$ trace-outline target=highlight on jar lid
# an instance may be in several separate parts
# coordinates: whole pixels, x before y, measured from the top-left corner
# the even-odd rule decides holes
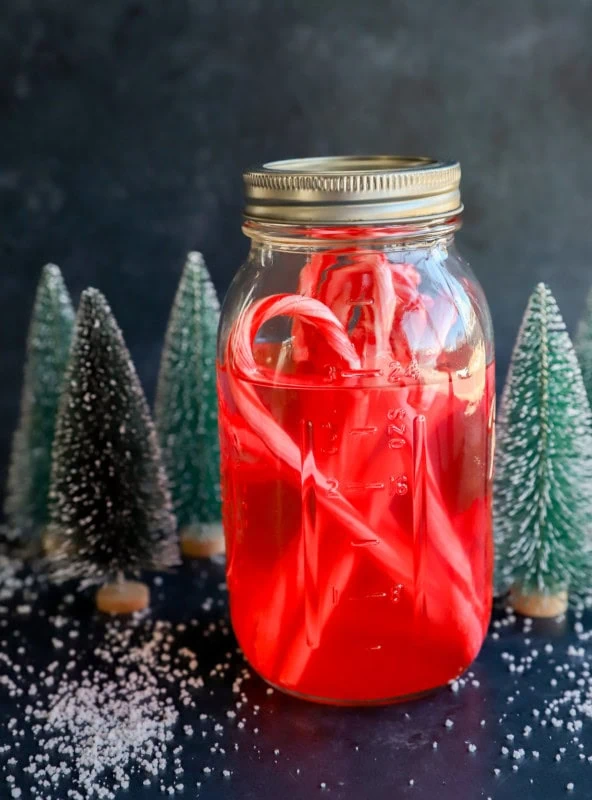
[[[460,194],[461,169],[458,162],[437,160],[423,157],[388,155],[344,156],[295,159],[270,162],[248,170],[243,175],[246,199],[244,217],[250,220],[272,223],[306,223],[346,224],[445,219],[461,213],[463,209]]]

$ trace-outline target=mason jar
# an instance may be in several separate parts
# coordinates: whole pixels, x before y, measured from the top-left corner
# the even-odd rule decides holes
[[[491,490],[495,396],[492,326],[483,291],[454,243],[462,212],[459,163],[412,157],[374,156],[305,159],[269,163],[245,173],[246,202],[243,231],[252,243],[246,261],[238,271],[224,302],[219,338],[218,369],[224,522],[232,623],[241,648],[254,669],[273,686],[305,699],[332,704],[380,704],[416,696],[455,680],[476,657],[486,633],[492,600]]]

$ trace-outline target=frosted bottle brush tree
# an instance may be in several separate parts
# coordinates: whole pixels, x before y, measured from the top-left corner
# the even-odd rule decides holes
[[[181,536],[182,551],[188,556],[207,556],[223,550],[223,537],[221,525],[219,448],[215,365],[217,331],[219,319],[219,304],[215,290],[201,255],[197,253],[189,253],[175,298],[168,326],[160,367],[156,404],[156,422]]]
[[[52,522],[56,525],[56,549],[51,553],[54,574],[57,580],[80,579],[82,584],[102,583],[96,598],[100,610],[124,613],[145,607],[149,603],[148,588],[142,583],[124,580],[124,575],[144,569],[162,569],[178,563],[178,551],[175,522],[156,436],[144,395],[121,333],[105,299],[98,290],[90,289],[83,293],[77,318],[75,334],[56,430],[50,497]]]
[[[530,616],[553,616],[566,611],[568,592],[588,589],[591,573],[589,535],[592,518],[592,440],[590,408],[577,358],[556,303],[549,289],[542,282],[536,288],[529,301],[514,350],[499,414],[494,499],[498,577],[502,587],[510,588],[512,603],[517,610]]]
[[[48,496],[51,466],[51,456],[58,406],[70,348],[74,321],[74,310],[58,266],[50,264],[44,267],[39,282],[29,328],[19,422],[13,438],[5,506],[9,537],[18,539],[35,551],[42,538],[48,543],[46,527],[48,522]]]

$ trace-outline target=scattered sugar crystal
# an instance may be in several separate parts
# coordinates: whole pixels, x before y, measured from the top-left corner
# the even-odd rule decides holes
[[[171,623],[133,618],[123,625],[116,621],[107,623],[97,646],[93,648],[94,659],[92,667],[83,668],[85,655],[73,650],[68,653],[69,662],[53,661],[42,673],[36,673],[31,665],[26,665],[21,677],[25,696],[34,698],[34,705],[28,702],[22,706],[24,728],[20,727],[16,717],[8,721],[5,728],[20,738],[30,734],[36,743],[36,751],[22,756],[27,760],[18,764],[32,782],[31,793],[38,797],[51,797],[46,789],[53,786],[52,798],[111,800],[129,788],[131,775],[137,775],[143,785],[149,786],[153,778],[164,772],[171,759],[170,752],[174,739],[172,730],[178,719],[180,705],[194,706],[194,698],[185,687],[189,671],[172,649],[174,642]],[[56,628],[66,628],[64,635],[70,639],[72,621],[62,617],[53,619]],[[162,784],[162,790],[170,794],[182,791],[182,783],[169,786]],[[12,782],[12,797],[21,797],[22,790]],[[62,640],[53,638],[53,646],[65,653]],[[183,774],[183,768],[177,757],[175,761],[175,775]],[[13,664],[13,673],[20,675],[19,664]],[[61,791],[65,783],[78,788]],[[193,730],[191,726],[183,726],[187,735]],[[183,747],[176,747],[173,753],[180,754]],[[37,681],[31,681],[31,675],[37,675]]]
[[[18,714],[5,727],[11,731],[12,749],[17,757],[14,764],[16,776],[23,771],[33,784],[32,800],[40,800],[51,794],[53,800],[110,800],[128,787],[133,774],[142,782],[170,795],[182,790],[182,784],[161,780],[169,766],[174,775],[183,775],[182,763],[172,763],[173,730],[179,721],[179,710],[186,702],[195,706],[195,691],[204,686],[195,652],[187,648],[176,651],[173,635],[189,630],[220,635],[226,626],[226,620],[198,625],[198,620],[178,624],[138,621],[123,625],[114,622],[108,642],[99,644],[90,668],[77,650],[67,650],[75,639],[84,630],[66,616],[47,614],[47,623],[60,638],[52,638],[55,660],[40,673],[28,663],[27,647],[10,648],[10,640],[0,644],[0,688],[21,703]],[[567,762],[576,751],[580,760],[592,763],[577,736],[592,719],[592,667],[585,659],[587,647],[578,646],[592,640],[592,631],[580,628],[578,645],[546,644],[515,655],[506,651],[500,656],[512,673],[508,703],[523,701],[534,689],[525,676],[547,663],[546,670],[554,670],[553,691],[532,695],[539,707],[524,709],[533,719],[532,725],[522,725],[509,734],[502,729],[512,723],[512,709],[486,723],[493,728],[492,737],[505,737],[510,746],[500,748],[503,756],[511,755],[514,773],[527,755],[519,745],[520,733],[536,746],[544,725],[569,732],[554,759]],[[244,713],[236,727],[243,728],[247,717],[254,735],[260,730],[251,727],[260,708],[251,706],[244,692],[248,671],[239,668],[227,685],[232,685],[232,708],[222,712],[229,721]],[[235,725],[221,725],[214,714],[200,713],[200,725],[179,725],[185,735],[209,736],[208,745],[215,738],[211,759],[219,759],[224,753],[222,735],[235,730]],[[213,695],[213,687],[234,668],[235,652],[229,653],[215,665],[207,690]],[[32,756],[16,749],[33,728],[38,750]],[[109,714],[124,726],[125,736],[111,743]],[[480,682],[471,674],[451,682],[451,690],[457,692],[469,683],[477,689]],[[14,669],[5,669],[4,651],[20,656]],[[82,777],[80,787],[60,794],[65,781],[71,786]],[[106,745],[108,765],[95,754]],[[227,779],[232,769],[220,769],[220,760],[215,772]],[[133,703],[143,689],[146,693],[146,703]],[[135,714],[136,727],[128,726],[129,712]],[[477,752],[477,744],[465,742],[469,753]],[[453,719],[445,719],[444,727],[449,730],[455,726]],[[229,755],[238,748],[238,743],[227,743]],[[540,759],[539,750],[528,750],[533,759]],[[11,791],[20,788],[3,776]],[[214,771],[212,767],[202,767],[206,776]],[[11,746],[2,746],[0,755],[8,753]],[[146,713],[152,701],[157,712]],[[212,599],[209,606],[217,611],[217,601]],[[258,745],[253,745],[259,757],[263,755]],[[431,749],[438,750],[438,742],[433,740]],[[507,630],[505,622],[494,629]],[[492,774],[499,775],[503,771],[496,767]],[[0,623],[5,612],[0,604]],[[565,789],[574,791],[571,781]],[[272,686],[265,693],[274,694]]]

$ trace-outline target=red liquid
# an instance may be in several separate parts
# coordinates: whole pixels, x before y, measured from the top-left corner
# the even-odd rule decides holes
[[[409,696],[443,685],[468,667],[482,644],[490,615],[492,558],[490,492],[494,387],[494,364],[478,366],[473,372],[433,370],[427,383],[408,385],[360,385],[354,377],[335,386],[304,375],[281,375],[274,364],[253,383],[219,368],[220,424],[228,578],[233,626],[247,659],[266,680],[285,690],[314,699],[340,703],[372,703]],[[269,424],[259,425],[246,416],[241,397],[257,397],[268,415]],[[259,365],[276,359],[268,345],[255,345],[254,356]],[[282,440],[274,421],[287,436]]]

